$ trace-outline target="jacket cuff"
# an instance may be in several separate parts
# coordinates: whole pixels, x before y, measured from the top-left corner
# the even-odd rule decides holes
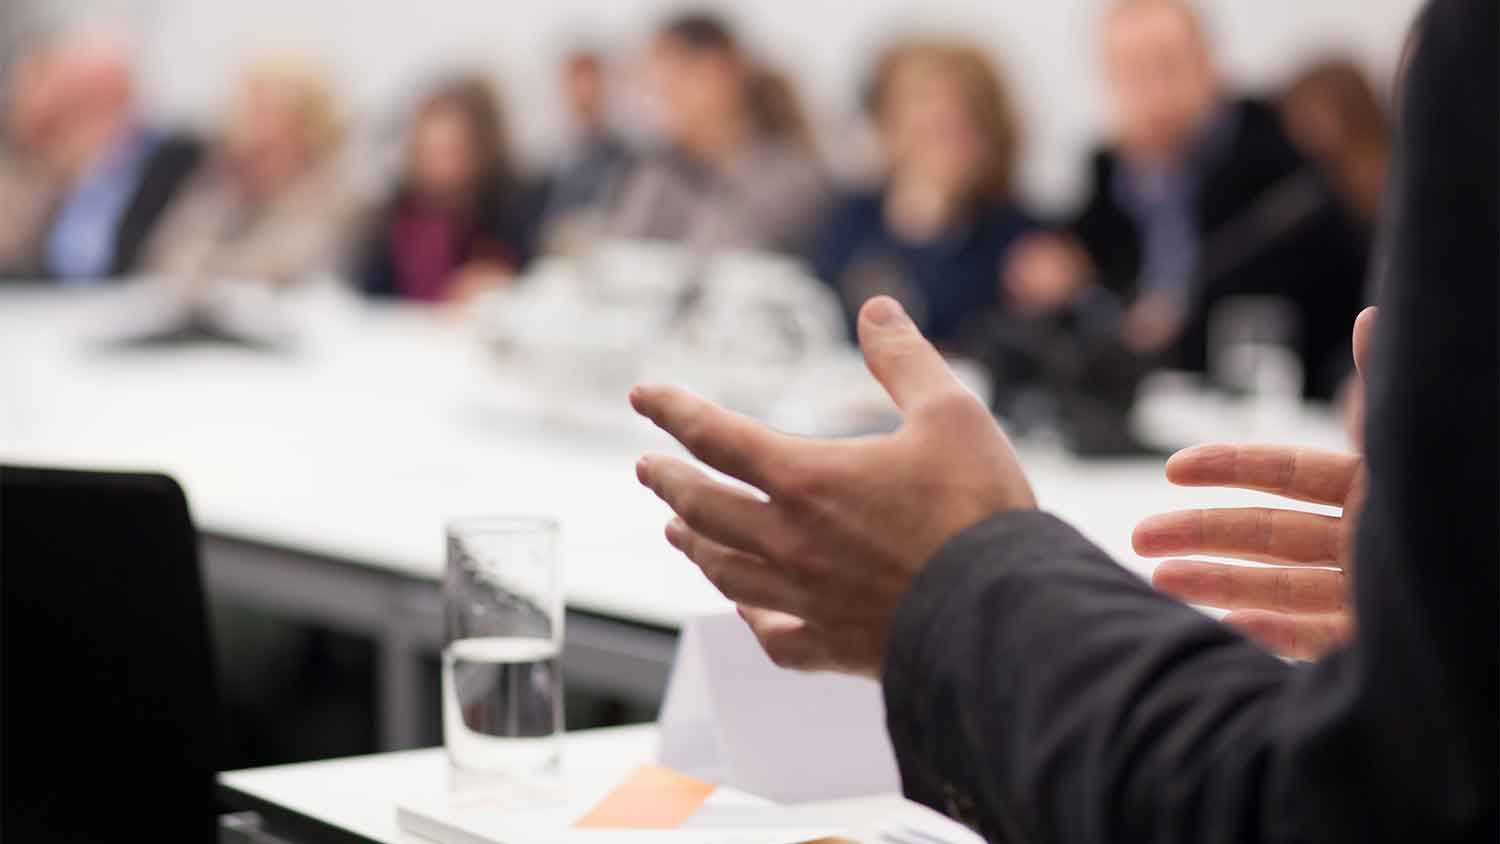
[[[970,526],[948,541],[916,576],[893,618],[882,679],[887,717],[887,727],[896,753],[905,796],[973,826],[975,798],[968,785],[945,778],[938,772],[966,770],[960,726],[950,716],[956,712],[960,681],[948,667],[963,662],[963,656],[950,652],[962,638],[954,635],[958,626],[976,623],[957,605],[1021,571],[1044,563],[1059,529],[1073,534],[1072,529],[1052,515],[1036,510],[1012,510],[994,514]]]

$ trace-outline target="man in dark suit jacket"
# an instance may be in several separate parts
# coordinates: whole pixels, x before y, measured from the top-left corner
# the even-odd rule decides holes
[[[31,162],[48,195],[41,200],[50,209],[34,236],[36,243],[8,250],[11,265],[0,269],[5,275],[80,284],[133,273],[158,219],[200,161],[202,146],[195,138],[156,131],[143,125],[135,112],[130,57],[123,44],[101,35],[79,35],[45,45],[26,59],[26,87],[13,91],[8,123],[9,143]]]
[[[739,608],[769,655],[781,665],[862,673],[883,682],[890,731],[907,795],[955,816],[999,842],[1492,842],[1500,838],[1500,660],[1495,616],[1500,585],[1500,256],[1495,248],[1500,227],[1500,79],[1500,8],[1491,0],[1434,0],[1423,15],[1403,86],[1388,255],[1381,260],[1380,315],[1369,365],[1365,470],[1368,492],[1357,527],[1346,540],[1336,518],[1205,511],[1181,532],[1188,542],[1225,527],[1244,552],[1328,566],[1353,542],[1353,638],[1314,664],[1283,663],[1235,631],[1152,589],[1059,519],[1040,511],[1008,441],[892,300],[874,298],[861,314],[861,342],[872,371],[907,414],[897,433],[851,441],[817,442],[778,433],[672,387],[638,387],[631,401],[702,460],[759,488],[764,497],[727,484],[674,457],[647,455],[636,465],[639,478],[678,512],[666,533]],[[1306,455],[1295,452],[1275,466],[1226,465],[1245,485],[1326,502],[1341,484],[1314,483]]]
[[[1358,226],[1345,215],[1332,190],[1286,138],[1272,109],[1261,102],[1226,98],[1211,52],[1193,11],[1181,3],[1148,1],[1119,3],[1107,16],[1104,34],[1104,61],[1117,115],[1114,144],[1097,152],[1091,161],[1089,198],[1060,236],[1042,236],[1031,249],[1022,249],[1006,275],[1011,295],[1033,310],[1081,309],[1112,312],[1122,307],[1121,339],[1127,348],[1162,363],[1202,372],[1207,365],[1208,321],[1223,300],[1237,295],[1273,295],[1292,302],[1299,324],[1287,327],[1304,363],[1306,393],[1327,397],[1346,373],[1345,328],[1359,309],[1368,245]]]

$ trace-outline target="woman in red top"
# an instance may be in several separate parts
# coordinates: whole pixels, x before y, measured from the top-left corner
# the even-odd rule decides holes
[[[440,86],[423,101],[410,128],[404,176],[396,192],[372,227],[357,267],[358,285],[370,295],[430,302],[461,300],[510,281],[525,259],[525,192],[512,164],[501,107],[491,87],[480,78],[465,77]]]

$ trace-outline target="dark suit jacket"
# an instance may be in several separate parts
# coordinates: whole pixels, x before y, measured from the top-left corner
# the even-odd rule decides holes
[[[1368,397],[1367,458],[1369,496],[1358,531],[1353,596],[1359,627],[1352,644],[1314,664],[1284,664],[1224,626],[1152,590],[1061,521],[1035,510],[998,513],[952,540],[925,568],[897,613],[884,675],[889,724],[907,795],[966,820],[993,840],[1017,842],[1496,842],[1500,705],[1497,618],[1500,518],[1500,351],[1497,347],[1497,234],[1500,230],[1497,112],[1497,5],[1491,0],[1437,0],[1427,11],[1402,94],[1393,225]]]
[[[202,158],[203,146],[199,140],[187,134],[173,134],[165,137],[156,144],[142,169],[137,186],[116,227],[114,257],[110,272],[111,277],[125,276],[137,271],[146,246],[162,214],[194,171]],[[44,264],[38,273],[43,277],[50,277],[54,274]]]
[[[1206,319],[1214,304],[1235,294],[1279,294],[1295,302],[1303,317],[1302,354],[1309,394],[1327,397],[1348,369],[1348,329],[1361,303],[1368,243],[1360,227],[1346,215],[1332,190],[1302,158],[1285,135],[1272,108],[1249,99],[1233,104],[1234,134],[1203,175],[1194,212],[1202,250],[1196,279],[1198,294],[1172,363],[1200,372],[1206,364]],[[1071,226],[1096,265],[1100,283],[1130,302],[1138,293],[1142,266],[1142,236],[1134,220],[1116,199],[1115,184],[1120,164],[1115,152],[1101,149],[1092,159],[1090,198]]]

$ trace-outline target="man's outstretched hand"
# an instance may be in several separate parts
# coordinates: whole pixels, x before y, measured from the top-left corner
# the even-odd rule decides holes
[[[864,305],[857,324],[867,366],[903,412],[903,424],[895,433],[844,440],[810,440],[786,435],[671,386],[640,386],[630,393],[633,407],[678,440],[700,461],[759,490],[759,494],[716,480],[683,460],[648,454],[637,463],[637,477],[677,513],[666,531],[668,541],[696,563],[715,586],[736,603],[766,652],[778,665],[810,670],[830,669],[876,677],[881,673],[893,615],[914,577],[941,546],[966,527],[999,510],[1035,507],[1035,499],[1009,442],[982,403],[960,383],[894,300],[879,296]]]

